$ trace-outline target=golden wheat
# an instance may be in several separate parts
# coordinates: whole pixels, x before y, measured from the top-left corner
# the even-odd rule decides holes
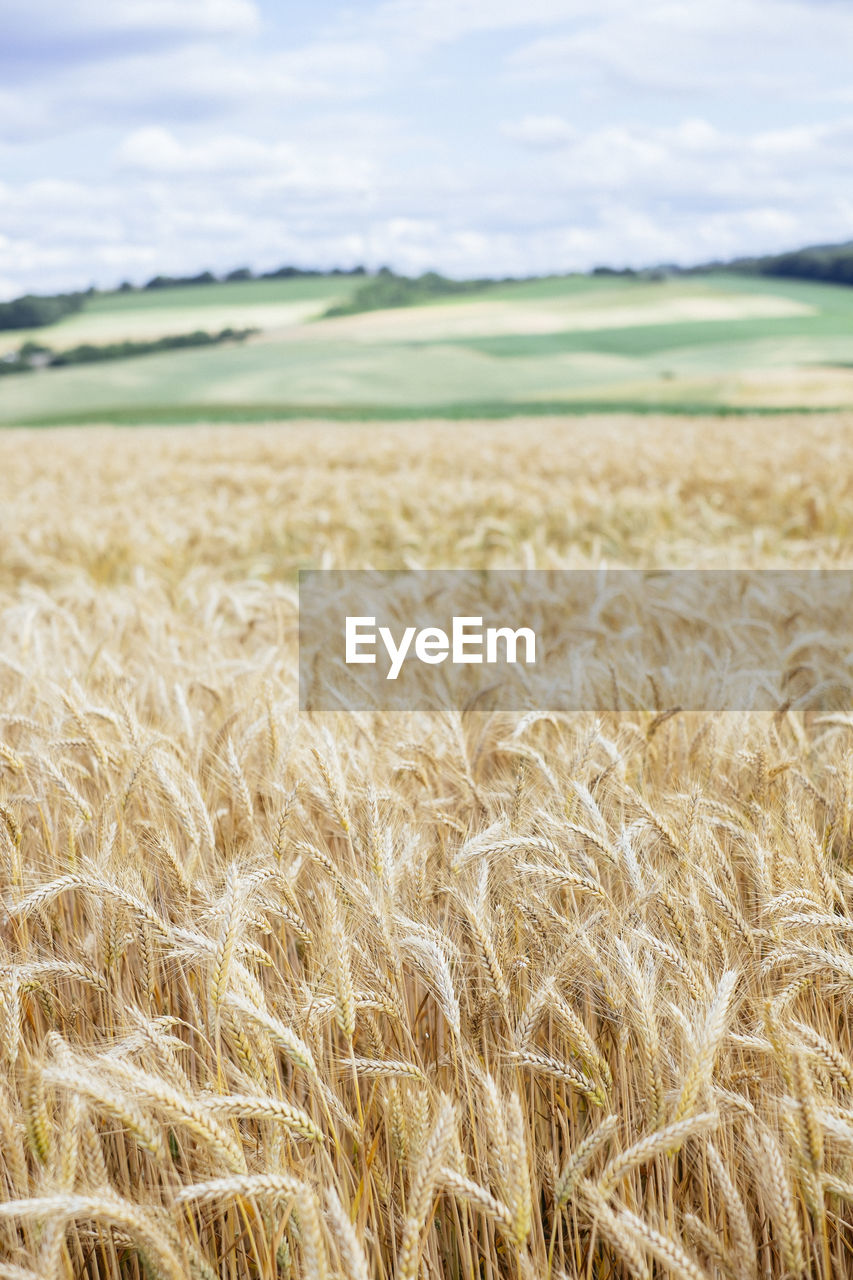
[[[329,426],[7,434],[0,449],[0,1278],[62,1280],[155,1276],[199,1280],[518,1278],[841,1276],[851,1271],[853,1179],[853,718],[783,706],[776,715],[688,713],[661,706],[626,714],[299,714],[296,697],[297,567],[707,565],[853,565],[851,420],[817,417],[736,421],[616,419],[415,427]]]

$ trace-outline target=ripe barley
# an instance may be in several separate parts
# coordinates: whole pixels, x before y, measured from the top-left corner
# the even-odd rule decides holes
[[[443,1186],[455,1196],[471,1204],[499,1224],[506,1234],[514,1237],[516,1233],[512,1211],[483,1187],[472,1180],[450,1168],[444,1166],[440,1173],[440,1179]]]
[[[677,1242],[659,1231],[629,1209],[621,1209],[617,1215],[617,1223],[636,1239],[637,1243],[646,1249],[678,1280],[707,1280],[707,1276],[698,1265]]]
[[[536,1072],[566,1083],[590,1099],[598,1107],[605,1106],[606,1094],[602,1086],[568,1063],[534,1051],[522,1051],[513,1055],[519,1066],[530,1068]]]
[[[652,1160],[661,1155],[673,1155],[680,1151],[686,1140],[709,1131],[717,1125],[719,1118],[715,1112],[707,1112],[682,1120],[678,1120],[638,1141],[615,1156],[604,1169],[599,1182],[600,1190],[608,1192],[633,1169]]]
[[[325,1196],[326,1214],[328,1218],[342,1259],[346,1265],[347,1280],[369,1280],[370,1272],[368,1262],[361,1242],[350,1218],[343,1206],[335,1188],[328,1187]]]
[[[229,1094],[225,1095],[201,1095],[201,1100],[209,1105],[212,1111],[219,1112],[223,1115],[246,1119],[279,1121],[294,1135],[311,1142],[324,1142],[324,1134],[305,1112],[284,1100],[261,1096]]]
[[[722,977],[696,1041],[693,1060],[686,1074],[674,1115],[674,1121],[678,1122],[690,1114],[703,1090],[710,1084],[717,1052],[726,1030],[729,1006],[737,980],[737,972],[727,971]]]
[[[604,1145],[611,1140],[618,1126],[618,1116],[612,1115],[605,1118],[578,1146],[564,1166],[555,1183],[554,1196],[556,1206],[559,1210],[569,1203],[581,1178],[585,1177],[590,1166]]]
[[[210,1203],[233,1197],[262,1197],[274,1199],[289,1198],[296,1199],[307,1190],[305,1184],[291,1175],[251,1174],[226,1177],[181,1187],[174,1195],[174,1203],[178,1205]]]
[[[333,969],[335,993],[335,1019],[339,1029],[344,1038],[351,1043],[355,1034],[356,1018],[356,1003],[351,964],[350,943],[344,927],[338,903],[334,897],[329,897],[329,908],[331,917],[330,938],[332,953],[331,960]]]
[[[325,425],[0,436],[0,1114],[0,1278],[116,1280],[145,1273],[188,1280],[481,1276],[489,1280],[713,1274],[830,1280],[843,1273],[853,1181],[853,963],[851,957],[853,718],[791,699],[773,714],[674,711],[654,670],[584,661],[580,676],[623,708],[605,713],[497,712],[478,705],[435,715],[298,709],[295,569],[302,564],[571,568],[658,563],[844,567],[853,561],[853,462],[845,443],[853,419],[829,414],[768,420],[560,419],[401,430],[396,426]],[[834,688],[848,678],[847,629],[814,616],[815,645],[789,652],[788,625],[761,631],[755,669],[777,655],[795,685],[819,657]],[[677,659],[696,659],[695,626],[716,621],[670,614],[665,623]],[[806,574],[784,616],[810,616]],[[809,496],[816,495],[814,537],[795,532]]]
[[[150,1255],[152,1260],[170,1280],[185,1280],[186,1272],[182,1261],[165,1239],[161,1224],[154,1214],[105,1189],[91,1195],[61,1194],[0,1202],[0,1219],[29,1221],[38,1220],[64,1223],[73,1220],[91,1220],[125,1229]]]
[[[408,1200],[408,1209],[399,1252],[397,1270],[399,1280],[412,1280],[418,1273],[421,1239],[424,1228],[428,1226],[428,1215],[429,1207],[445,1156],[453,1135],[454,1123],[453,1106],[447,1098],[440,1100],[438,1113],[431,1133],[420,1152]]]
[[[745,1277],[753,1277],[757,1274],[758,1256],[755,1239],[746,1206],[717,1148],[711,1140],[705,1145],[705,1151],[716,1182],[722,1194],[726,1208],[733,1251],[739,1274]]]

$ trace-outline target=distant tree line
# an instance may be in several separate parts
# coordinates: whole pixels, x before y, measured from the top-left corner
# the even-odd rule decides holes
[[[811,247],[762,258],[742,260],[735,264],[741,270],[772,276],[817,280],[849,285],[853,284],[853,241],[840,245]]]
[[[435,298],[476,292],[490,284],[505,283],[513,277],[453,280],[432,270],[416,277],[404,276],[385,266],[373,274],[364,265],[326,270],[285,265],[260,274],[245,265],[218,276],[210,271],[184,276],[156,275],[140,288],[124,281],[118,291],[155,290],[259,280],[335,277],[364,278],[348,300],[329,308],[325,316],[344,316],[371,310],[417,305]],[[745,274],[807,279],[853,286],[853,240],[842,244],[812,246],[779,254],[712,262],[686,268],[668,264],[648,269],[614,268],[604,265],[594,267],[589,275],[658,280],[671,276],[735,270]],[[0,304],[0,330],[44,328],[81,309],[95,290],[47,295],[26,295]],[[79,347],[80,356],[72,361],[70,352],[52,353],[67,363],[79,363],[94,359],[115,359],[137,354],[146,354],[149,344],[135,343],[133,351],[123,350],[128,343],[90,349],[102,354],[86,354],[89,348]],[[162,340],[167,347],[149,346],[151,351],[179,345],[187,338],[187,345],[203,345],[197,334]],[[218,335],[204,334],[203,341],[227,340]],[[8,359],[0,373],[10,372]]]
[[[414,278],[398,274],[384,266],[356,289],[348,300],[328,308],[324,314],[324,318],[353,315],[372,310],[413,306],[441,297],[476,293],[491,285],[533,280],[538,277],[485,277],[466,280],[456,280],[431,271]],[[596,276],[658,280],[666,279],[671,270],[667,267],[642,270],[622,269],[598,266],[590,274]]]
[[[11,330],[42,327],[56,322],[64,317],[81,309],[86,296],[84,292],[77,292],[48,296],[26,295],[5,303],[0,303],[0,330]]]
[[[732,272],[781,278],[791,278],[820,281],[845,285],[853,285],[853,241],[839,244],[812,246],[779,254],[745,257],[727,261],[716,261],[689,268],[683,269],[683,274],[699,274],[711,272]]]
[[[628,267],[620,268],[615,268],[603,265],[594,267],[589,274],[595,277],[613,278],[638,280],[646,282],[659,282],[667,279],[674,274],[678,274],[678,267],[666,264],[657,267],[636,269]]]
[[[172,350],[208,346],[228,342],[241,342],[259,331],[253,328],[235,329],[228,327],[215,334],[200,330],[189,333],[142,341],[125,341],[99,345],[87,343],[56,352],[48,346],[32,341],[25,342],[15,353],[0,360],[0,376],[30,371],[38,368],[67,366],[130,358]]]
[[[367,269],[360,265],[349,269],[335,268],[328,270],[301,268],[289,264],[273,270],[261,273],[254,273],[250,267],[239,267],[219,277],[210,271],[188,276],[178,276],[156,275],[141,287],[146,290],[152,290],[269,279],[299,279],[318,278],[326,276],[363,276],[367,274]],[[136,287],[126,280],[119,286],[119,292],[133,292]]]
[[[409,277],[395,273],[385,266],[357,288],[349,300],[331,307],[324,313],[324,317],[337,317],[357,314],[372,310],[413,306],[438,297],[473,293],[496,281],[485,278],[461,281],[448,278],[433,271],[425,273],[418,277]]]
[[[368,275],[368,269],[361,264],[349,269],[336,267],[328,270],[312,269],[304,269],[286,265],[274,270],[252,277],[251,272],[247,278],[268,279],[287,279],[314,278],[326,276],[341,277],[359,277]]]

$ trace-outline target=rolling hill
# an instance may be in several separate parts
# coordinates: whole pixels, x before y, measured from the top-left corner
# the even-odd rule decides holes
[[[427,294],[401,306],[360,310],[352,304],[360,281],[339,276],[244,281],[88,295],[81,309],[54,324],[0,335],[6,354],[32,337],[55,350],[91,343],[142,341],[196,331],[217,332],[228,326],[258,330],[246,343],[170,351],[106,363],[36,371],[0,380],[0,424],[246,420],[316,416],[351,418],[499,416],[613,408],[707,413],[837,408],[853,405],[853,291],[833,283],[712,270],[661,277],[603,274],[472,284],[461,292]]]

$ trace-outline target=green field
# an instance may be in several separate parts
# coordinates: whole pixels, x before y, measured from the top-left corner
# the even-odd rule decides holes
[[[86,314],[119,313],[164,310],[173,312],[188,308],[308,302],[314,304],[327,305],[330,299],[348,295],[354,287],[352,281],[339,277],[324,276],[290,279],[264,279],[133,291],[96,294],[86,305]]]
[[[0,380],[0,422],[8,424],[96,421],[180,421],[338,415],[344,418],[490,415],[620,407],[643,410],[706,412],[853,407],[853,289],[842,286],[734,275],[684,276],[658,281],[612,277],[565,277],[487,286],[477,293],[433,300],[428,305],[321,320],[326,307],[351,295],[355,281],[339,277],[241,282],[91,296],[81,312],[30,334],[3,334],[2,352],[31,336],[55,348],[234,327],[256,327],[260,332],[246,344],[176,351],[101,364],[43,370]]]
[[[196,330],[218,331],[226,327],[272,330],[287,328],[319,314],[351,292],[353,284],[336,276],[289,280],[264,280],[97,294],[87,298],[83,310],[68,316],[56,324],[36,329],[0,331],[0,356],[28,340],[46,343],[58,350],[81,344],[144,340]]]

